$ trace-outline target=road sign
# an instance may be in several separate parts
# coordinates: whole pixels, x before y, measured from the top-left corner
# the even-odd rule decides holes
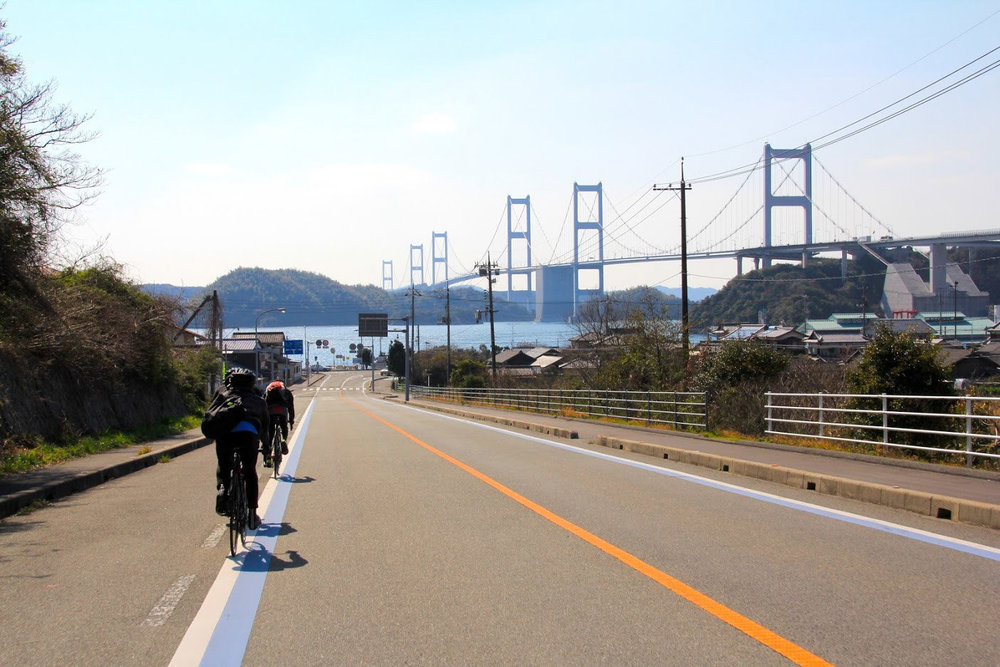
[[[302,355],[304,352],[304,341],[300,339],[296,340],[284,340],[284,355]]]
[[[359,319],[358,332],[360,337],[387,337],[388,317],[386,313],[359,313]]]

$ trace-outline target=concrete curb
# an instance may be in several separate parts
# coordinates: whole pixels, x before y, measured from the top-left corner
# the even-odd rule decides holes
[[[797,488],[905,510],[927,516],[1000,529],[1000,506],[872,483],[853,480],[829,475],[807,472],[772,464],[766,464],[656,444],[601,435],[596,444],[614,449],[622,450],[773,482]]]
[[[203,437],[193,439],[162,447],[141,455],[136,456],[99,469],[83,470],[41,484],[35,487],[12,493],[0,498],[0,519],[11,516],[36,502],[56,500],[94,487],[116,478],[121,477],[158,464],[164,456],[173,458],[200,448],[213,442]],[[141,444],[133,447],[137,449],[145,446]]]
[[[579,439],[578,431],[569,429],[493,415],[478,413],[467,410],[437,405],[427,402],[421,402],[418,406],[452,415],[469,417],[479,420],[554,436],[569,439]]]

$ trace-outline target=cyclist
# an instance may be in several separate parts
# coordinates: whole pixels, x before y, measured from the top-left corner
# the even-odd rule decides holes
[[[268,439],[263,445],[264,459],[264,466],[269,468],[272,464],[271,459],[271,453],[269,445],[274,435],[274,428],[280,428],[282,436],[281,449],[283,455],[288,453],[287,445],[288,429],[294,426],[295,413],[294,408],[294,398],[291,391],[287,389],[279,379],[270,383],[267,387],[264,395],[269,415]]]
[[[227,515],[226,498],[226,486],[230,480],[233,450],[237,449],[240,453],[246,474],[244,475],[249,512],[248,525],[249,530],[256,530],[260,524],[260,519],[257,514],[258,480],[255,468],[257,458],[258,440],[267,433],[268,419],[267,405],[255,387],[256,377],[251,370],[240,368],[233,368],[226,373],[224,380],[225,387],[217,391],[222,392],[227,389],[239,396],[247,412],[246,418],[236,425],[231,432],[216,439],[217,470],[216,474],[217,480],[216,512],[221,515]]]

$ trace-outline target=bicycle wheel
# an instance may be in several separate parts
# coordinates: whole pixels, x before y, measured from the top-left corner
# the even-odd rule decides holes
[[[247,519],[247,505],[245,484],[243,476],[242,462],[237,451],[235,451],[229,491],[229,516],[230,520],[229,525],[230,549],[232,557],[236,555],[238,544],[245,546],[245,538]]]
[[[273,474],[274,479],[279,479],[279,470],[282,459],[281,440],[281,433],[280,429],[276,424],[274,435],[272,439],[272,452]]]

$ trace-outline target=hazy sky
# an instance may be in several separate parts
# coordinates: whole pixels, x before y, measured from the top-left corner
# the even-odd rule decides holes
[[[533,261],[546,262],[572,252],[572,184],[604,184],[605,256],[677,245],[680,213],[677,199],[650,186],[679,179],[679,158],[695,185],[687,200],[689,237],[711,221],[715,233],[736,228],[761,205],[762,174],[698,183],[698,178],[758,161],[765,141],[789,149],[829,134],[905,97],[1000,46],[1000,2],[958,0],[722,2],[347,2],[7,0],[1,13],[32,81],[55,80],[57,100],[93,117],[87,128],[100,134],[80,152],[107,172],[101,195],[68,231],[82,248],[106,239],[106,249],[137,281],[201,286],[240,266],[303,269],[346,283],[382,284],[382,260],[392,260],[396,287],[409,283],[409,244],[424,244],[425,279],[432,277],[431,232],[448,232],[450,275],[468,272],[488,254],[506,265],[506,197],[531,197]],[[842,228],[899,237],[999,227],[1000,71],[993,71],[907,113],[815,152],[814,201]],[[639,284],[680,285],[677,263],[651,263],[607,270],[609,289]],[[736,273],[735,260],[691,262],[691,286],[720,286]],[[958,80],[958,74],[875,116],[875,121]],[[752,221],[744,231],[759,244],[762,224]],[[961,74],[997,61],[998,50]]]

